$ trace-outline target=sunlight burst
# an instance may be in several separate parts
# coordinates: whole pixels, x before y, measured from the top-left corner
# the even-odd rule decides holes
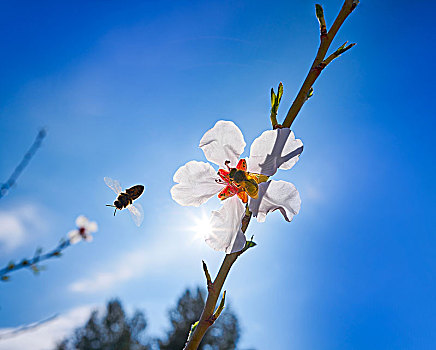
[[[187,230],[194,233],[194,235],[192,239],[192,241],[203,240],[206,235],[211,231],[210,219],[206,211],[202,210],[200,215],[198,216],[192,216],[192,219],[193,225],[188,227]]]

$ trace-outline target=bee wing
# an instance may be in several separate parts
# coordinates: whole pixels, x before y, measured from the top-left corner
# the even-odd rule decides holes
[[[251,197],[256,199],[258,196],[258,186],[257,182],[253,179],[248,179],[250,180],[244,181],[241,185],[245,192]]]
[[[129,211],[135,223],[138,227],[140,226],[144,218],[144,215],[142,206],[138,203],[134,204],[136,205],[129,205],[127,208]]]
[[[109,187],[117,194],[121,193],[122,191],[122,189],[120,183],[116,180],[114,180],[108,177],[104,177],[104,180],[108,187]]]
[[[264,175],[255,173],[247,173],[248,176],[246,177],[249,179],[254,179],[258,184],[261,183],[268,181],[269,177],[269,176]]]

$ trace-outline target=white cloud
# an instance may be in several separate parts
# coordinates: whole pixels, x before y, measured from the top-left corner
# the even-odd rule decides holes
[[[82,279],[71,284],[69,288],[71,291],[78,292],[95,292],[107,289],[119,282],[124,282],[142,274],[145,270],[149,258],[146,251],[140,248],[139,250],[125,254],[115,261],[120,261],[116,265],[110,268],[110,272],[96,272],[92,278]]]
[[[198,231],[204,229],[204,211],[202,211],[202,216],[196,215],[191,215],[191,218],[186,220],[190,226],[186,227],[179,226],[161,230],[166,234],[161,234],[154,237],[154,241],[147,239],[141,243],[137,244],[135,249],[127,253],[121,253],[119,256],[111,258],[111,262],[105,265],[103,270],[95,270],[91,275],[76,281],[69,285],[69,290],[73,292],[86,293],[92,293],[109,290],[113,287],[119,286],[121,282],[125,282],[152,274],[162,276],[166,274],[171,274],[191,268],[193,263],[200,265],[200,261],[206,257],[220,259],[221,255],[218,255],[205,244],[201,233]]]
[[[19,329],[20,328],[0,328],[0,350],[20,350],[24,349],[43,350],[54,348],[57,343],[70,334],[75,328],[84,324],[90,315],[93,306],[82,306],[73,309],[66,313],[58,317],[35,328],[24,331],[11,336],[6,336],[9,334]]]
[[[27,204],[13,209],[0,211],[0,249],[5,250],[9,252],[24,244],[28,241],[27,238],[31,236],[35,238],[35,232],[40,231],[46,227],[45,223],[41,217],[39,209],[33,205]]]
[[[143,276],[146,272],[150,273],[156,271],[156,268],[161,269],[174,263],[180,259],[180,247],[174,244],[164,244],[166,243],[157,241],[153,243],[149,242],[145,242],[133,251],[122,254],[115,259],[111,259],[111,263],[105,267],[104,271],[95,271],[93,275],[87,278],[81,279],[71,284],[68,288],[74,292],[81,292],[92,293],[107,290],[121,282],[125,282],[129,280]]]

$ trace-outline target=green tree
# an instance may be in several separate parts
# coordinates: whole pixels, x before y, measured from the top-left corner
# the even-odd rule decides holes
[[[179,300],[176,306],[169,311],[169,316],[171,327],[165,340],[158,340],[158,349],[163,350],[170,350],[183,349],[187,339],[191,326],[199,319],[205,303],[205,293],[198,287],[196,291],[186,290]],[[199,349],[202,350],[229,350],[236,349],[240,334],[240,331],[236,315],[227,307],[218,319],[206,334],[201,343]]]
[[[77,329],[72,337],[64,340],[57,346],[56,350],[148,350],[149,347],[141,343],[140,339],[147,325],[143,312],[136,311],[132,318],[127,318],[120,301],[115,299],[108,302],[105,315],[99,319],[97,311],[93,311],[89,319],[85,325]]]
[[[169,320],[171,325],[165,339],[146,339],[144,334],[147,324],[144,314],[137,310],[131,318],[127,317],[120,301],[115,299],[108,302],[105,313],[100,318],[97,310],[93,311],[85,325],[76,329],[72,336],[65,339],[57,346],[55,350],[182,350],[185,344],[192,325],[199,320],[205,301],[204,297],[206,293],[198,287],[195,291],[187,289],[179,299],[175,307],[169,311]],[[203,350],[229,350],[236,349],[240,334],[237,316],[227,307],[205,336],[199,348]]]

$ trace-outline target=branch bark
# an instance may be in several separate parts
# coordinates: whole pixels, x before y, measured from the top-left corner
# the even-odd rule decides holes
[[[204,263],[203,267],[208,284],[208,293],[205,305],[199,321],[194,330],[192,330],[185,346],[184,350],[194,350],[198,348],[204,335],[210,326],[212,326],[216,318],[214,316],[214,311],[224,283],[231,268],[239,256],[252,246],[247,243],[243,250],[230,254],[226,254],[219,271],[214,281],[210,283],[207,277],[209,273],[206,274],[207,268]],[[245,233],[251,218],[251,213],[247,210],[242,222],[242,231]],[[220,305],[222,310],[223,305]]]
[[[335,36],[345,20],[351,13],[358,4],[359,0],[346,0],[329,31],[327,32],[323,11],[320,5],[316,6],[317,17],[320,23],[320,36],[321,40],[316,57],[303,84],[292,105],[288,112],[283,125],[278,125],[276,118],[278,105],[280,101],[280,83],[277,97],[273,91],[271,93],[272,99],[271,120],[273,128],[280,127],[290,127],[307,99],[311,90],[312,86],[324,68],[334,59],[344,52],[351,48],[355,44],[351,44],[345,47],[345,44],[339,48],[325,60],[325,56]],[[216,313],[214,313],[215,308],[223,286],[232,266],[240,255],[255,244],[248,242],[242,251],[231,254],[227,254],[222,263],[219,271],[214,281],[212,283],[207,267],[203,261],[203,267],[207,281],[208,291],[206,302],[199,321],[193,326],[187,340],[184,350],[196,350],[199,346],[203,337],[208,329],[215,321],[224,307],[224,295]],[[245,233],[251,218],[251,212],[247,210],[242,222],[242,231]],[[283,94],[283,87],[281,86],[282,92]]]
[[[36,136],[35,140],[30,148],[26,153],[21,161],[18,165],[14,170],[12,174],[7,181],[0,186],[0,199],[6,195],[11,188],[15,185],[18,178],[23,171],[29,163],[37,151],[41,146],[43,140],[46,136],[47,133],[45,129],[41,129]]]
[[[325,62],[324,60],[328,50],[335,36],[347,17],[348,17],[358,4],[358,0],[345,0],[345,1],[339,13],[329,31],[325,34],[322,29],[323,25],[320,26],[321,33],[320,36],[320,44],[315,58],[306,78],[288,112],[282,126],[290,128],[292,124],[306,100],[310,89],[323,70],[331,61]]]
[[[25,259],[27,258],[22,259],[19,263],[10,262],[7,266],[0,269],[0,281],[10,281],[10,274],[15,271],[25,268],[29,268],[35,273],[39,273],[41,269],[37,266],[44,261],[56,257],[61,257],[62,251],[71,245],[69,240],[61,240],[61,241],[56,248],[42,255],[42,249],[37,249],[33,258]]]

